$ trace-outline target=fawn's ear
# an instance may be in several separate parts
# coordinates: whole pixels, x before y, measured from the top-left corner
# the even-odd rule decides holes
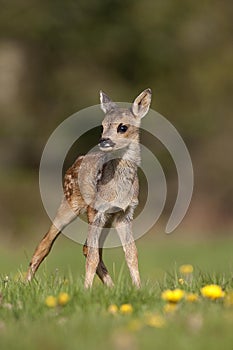
[[[111,110],[117,107],[117,104],[112,101],[103,91],[100,91],[100,100],[101,108],[105,114],[107,113]]]
[[[150,90],[149,88],[145,90],[134,100],[132,107],[132,111],[135,116],[140,118],[140,119],[144,117],[147,113],[149,110],[151,102],[152,94],[151,88]]]

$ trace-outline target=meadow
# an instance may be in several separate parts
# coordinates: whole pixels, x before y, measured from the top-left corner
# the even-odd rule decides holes
[[[169,236],[162,234],[151,234],[142,238],[137,242],[142,280],[142,289],[136,290],[132,287],[121,248],[105,249],[105,261],[115,282],[114,289],[106,289],[96,277],[93,289],[89,291],[83,289],[85,259],[82,255],[82,247],[64,237],[60,238],[50,255],[41,267],[34,281],[28,284],[23,281],[23,276],[26,269],[28,260],[32,252],[32,247],[18,247],[0,250],[1,281],[0,290],[0,349],[59,349],[114,349],[118,350],[157,349],[229,349],[233,349],[233,280],[232,237],[219,234],[216,238],[195,239],[195,234],[186,235],[177,233]],[[213,284],[219,286],[222,294],[215,291],[210,296],[200,291],[204,286]],[[168,294],[176,289],[178,294],[174,297]]]

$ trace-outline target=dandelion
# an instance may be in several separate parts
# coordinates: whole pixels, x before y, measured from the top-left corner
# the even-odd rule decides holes
[[[225,293],[219,285],[213,284],[209,284],[211,285],[207,285],[202,288],[201,287],[201,292],[202,296],[203,296],[212,300],[217,300],[215,299],[223,298],[225,294]]]
[[[122,304],[120,307],[120,313],[125,315],[128,314],[132,314],[133,310],[133,308],[131,304]]]
[[[163,300],[167,301],[171,303],[176,303],[180,301],[184,297],[185,293],[183,290],[176,288],[178,289],[170,290],[170,289],[163,291],[161,296]]]
[[[183,278],[179,278],[178,280],[179,284],[183,285],[185,282]]]
[[[168,313],[172,313],[177,310],[177,304],[173,303],[166,303],[168,304],[164,305],[163,310],[164,312],[170,314]]]
[[[161,315],[157,314],[147,314],[145,320],[145,324],[151,327],[157,328],[161,328],[165,326],[165,320]]]
[[[58,295],[58,300],[57,300],[59,305],[63,306],[67,304],[69,302],[70,298],[69,294],[65,292],[63,292]]]
[[[190,264],[183,264],[185,265],[181,265],[179,268],[180,273],[184,275],[189,275],[193,273],[193,269],[194,270],[192,265]]]
[[[194,302],[198,301],[199,297],[197,293],[187,293],[185,296],[185,300],[191,303]]]
[[[57,298],[51,295],[49,296],[45,299],[45,304],[49,307],[51,308],[56,307],[57,303]]]
[[[113,315],[117,314],[118,310],[118,306],[115,304],[111,304],[110,306],[109,304],[108,311],[109,313]]]

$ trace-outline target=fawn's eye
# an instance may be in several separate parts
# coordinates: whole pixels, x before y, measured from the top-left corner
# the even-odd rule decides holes
[[[101,127],[101,135],[103,132],[103,125],[101,125],[100,129]]]
[[[117,130],[118,133],[125,133],[127,131],[128,127],[125,125],[123,125],[122,123],[118,125]]]

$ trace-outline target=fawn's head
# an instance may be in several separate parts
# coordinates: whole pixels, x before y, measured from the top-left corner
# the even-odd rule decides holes
[[[139,134],[139,129],[142,118],[146,115],[148,111],[150,106],[152,93],[150,89],[146,89],[135,99],[130,109],[125,108],[121,108],[108,97],[104,92],[100,91],[100,95],[101,109],[105,112],[105,117],[102,123],[102,132],[101,139],[99,143],[99,146],[102,151],[113,151],[118,150],[129,147],[129,145],[133,143],[138,142]]]

